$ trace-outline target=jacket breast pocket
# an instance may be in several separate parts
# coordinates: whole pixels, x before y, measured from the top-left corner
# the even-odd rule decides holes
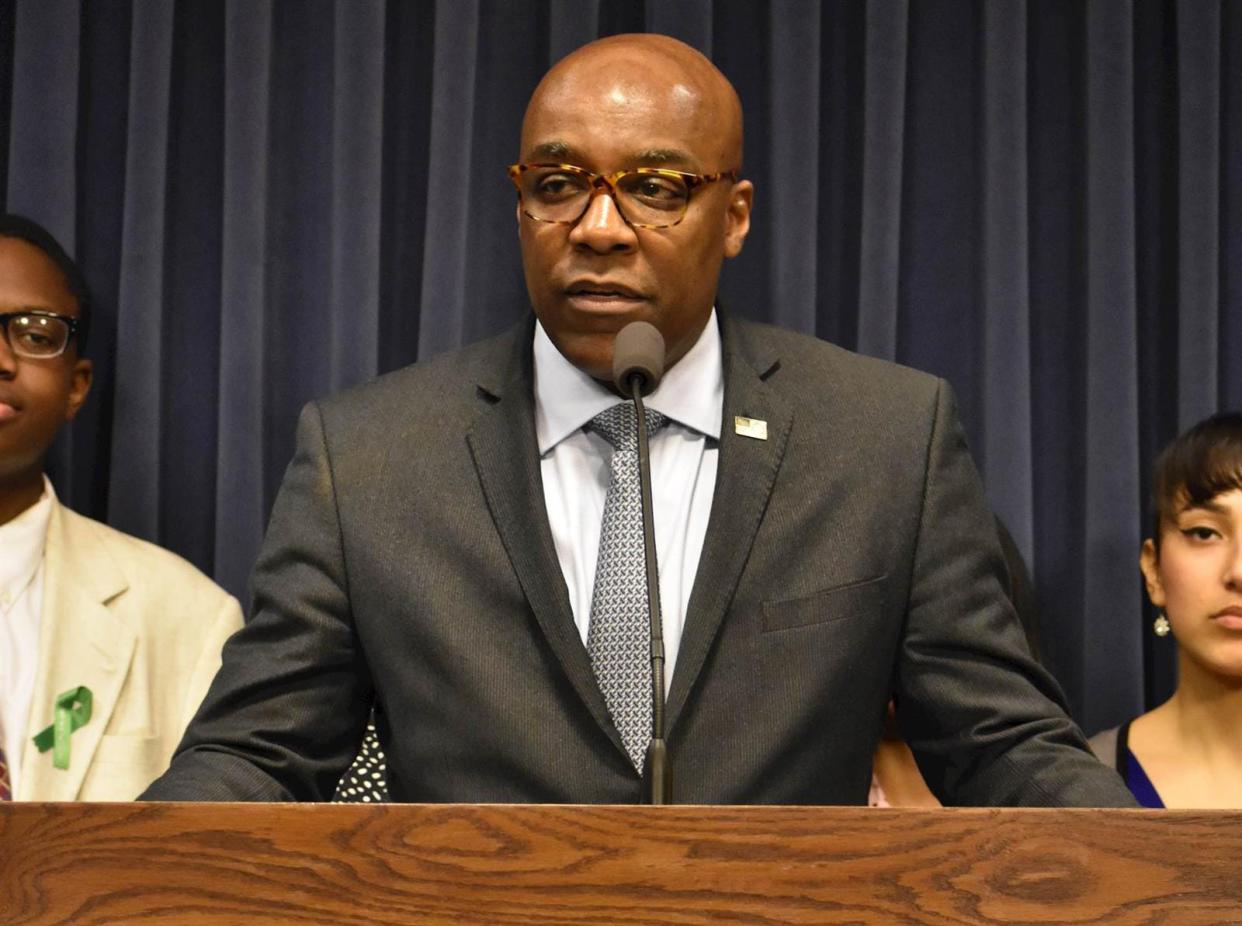
[[[122,734],[103,734],[82,784],[79,801],[131,801],[166,769],[171,758],[172,744],[157,736]]]
[[[762,608],[762,628],[765,633],[844,620],[864,615],[878,615],[883,608],[886,574],[821,590],[811,595],[798,598],[764,602]]]

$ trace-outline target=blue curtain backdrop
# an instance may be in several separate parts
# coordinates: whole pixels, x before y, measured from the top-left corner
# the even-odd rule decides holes
[[[948,377],[960,395],[962,415],[992,501],[1029,562],[1040,595],[1043,652],[1089,731],[1120,721],[1171,691],[1172,647],[1150,637],[1136,566],[1153,452],[1188,423],[1223,407],[1242,407],[1242,3],[1213,0],[880,0],[845,2],[722,0],[449,0],[414,2],[299,0],[0,0],[0,206],[45,222],[79,258],[96,293],[95,396],[51,461],[58,490],[73,507],[178,551],[242,595],[304,401],[494,332],[526,313],[506,164],[515,159],[522,106],[541,73],[562,54],[593,37],[623,31],[668,32],[707,52],[735,82],[746,108],[747,174],[757,185],[755,224],[744,254],[727,268],[721,298],[730,311],[808,332]]]

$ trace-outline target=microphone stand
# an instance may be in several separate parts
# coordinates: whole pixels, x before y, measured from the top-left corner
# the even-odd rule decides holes
[[[652,736],[647,748],[643,776],[645,803],[655,805],[671,803],[672,798],[672,777],[664,735],[665,720],[664,649],[659,591],[659,576],[654,532],[648,437],[642,391],[646,379],[641,372],[634,371],[628,381],[637,416],[638,449],[650,628],[650,639],[653,695],[652,699],[653,713]]]

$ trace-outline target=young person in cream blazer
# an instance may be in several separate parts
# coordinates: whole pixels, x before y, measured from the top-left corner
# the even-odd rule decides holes
[[[78,412],[92,381],[90,362],[79,357],[88,325],[86,289],[76,267],[44,229],[18,216],[1,216],[0,221],[0,535],[0,797],[40,801],[131,800],[167,767],[172,753],[217,671],[224,640],[243,623],[239,603],[181,557],[76,513],[61,505],[43,471],[43,459],[58,429]],[[60,713],[77,718],[61,731],[59,750],[52,732],[60,703]]]

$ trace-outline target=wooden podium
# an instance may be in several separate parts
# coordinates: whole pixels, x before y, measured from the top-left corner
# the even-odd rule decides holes
[[[165,804],[17,804],[0,805],[0,925],[123,924],[195,926],[202,924],[505,924],[861,924],[1242,924],[1242,812],[1075,810],[887,810],[803,807]]]

